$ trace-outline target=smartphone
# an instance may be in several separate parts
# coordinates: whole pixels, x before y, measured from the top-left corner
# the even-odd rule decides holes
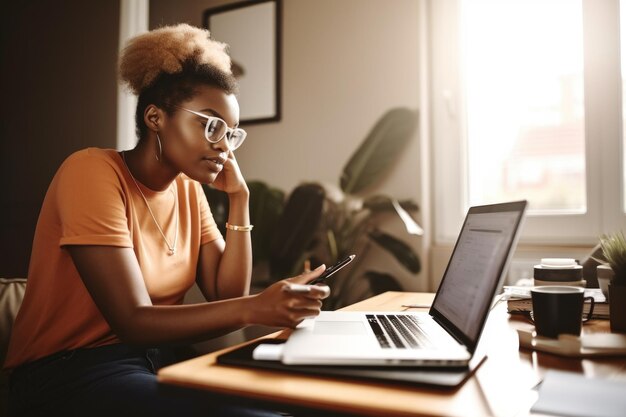
[[[352,254],[328,268],[318,277],[308,283],[308,285],[312,285],[325,282],[324,281],[328,278],[350,263],[354,259],[356,255]]]

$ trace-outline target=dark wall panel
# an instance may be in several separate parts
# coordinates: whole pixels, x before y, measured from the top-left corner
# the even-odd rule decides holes
[[[116,70],[119,30],[119,2],[103,0],[95,1],[73,0],[56,1],[48,0],[11,1],[3,7],[1,35],[1,73],[0,176],[3,186],[0,195],[0,277],[25,276],[37,217],[50,180],[63,160],[74,151],[90,146],[113,148],[116,144],[116,117],[117,95]]]

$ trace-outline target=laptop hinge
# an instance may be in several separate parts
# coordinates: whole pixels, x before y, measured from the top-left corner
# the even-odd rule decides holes
[[[457,335],[457,330],[454,329],[446,323],[446,322],[435,315],[432,315],[433,320],[438,324],[452,337],[459,343],[467,348],[466,341]]]

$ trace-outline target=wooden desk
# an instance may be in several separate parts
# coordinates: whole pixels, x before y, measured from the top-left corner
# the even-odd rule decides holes
[[[511,416],[528,415],[530,408],[537,398],[537,393],[533,389],[541,380],[546,370],[553,369],[571,371],[593,377],[626,379],[626,359],[569,359],[548,354],[519,349],[516,328],[532,329],[532,323],[507,315],[505,303],[501,303],[492,311],[481,340],[488,354],[488,358],[471,378],[458,389],[451,391],[396,385],[385,385],[361,381],[344,380],[262,370],[215,365],[216,356],[233,348],[206,355],[162,369],[158,374],[159,382],[259,400],[369,416]],[[434,294],[388,292],[345,308],[346,310],[403,311],[402,304],[431,303]],[[608,321],[593,320],[583,327],[585,332],[608,331]],[[284,337],[285,333],[277,332],[267,337]]]

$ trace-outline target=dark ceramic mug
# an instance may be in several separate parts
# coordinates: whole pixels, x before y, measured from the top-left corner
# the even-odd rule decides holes
[[[552,338],[557,338],[559,334],[570,334],[578,336],[581,334],[582,323],[591,319],[593,312],[595,302],[593,297],[584,297],[584,288],[580,287],[566,286],[541,286],[535,287],[531,290],[532,303],[533,308],[532,313],[532,318],[535,324],[536,331],[538,335]],[[590,300],[591,304],[587,318],[583,321],[583,307],[585,300]]]

